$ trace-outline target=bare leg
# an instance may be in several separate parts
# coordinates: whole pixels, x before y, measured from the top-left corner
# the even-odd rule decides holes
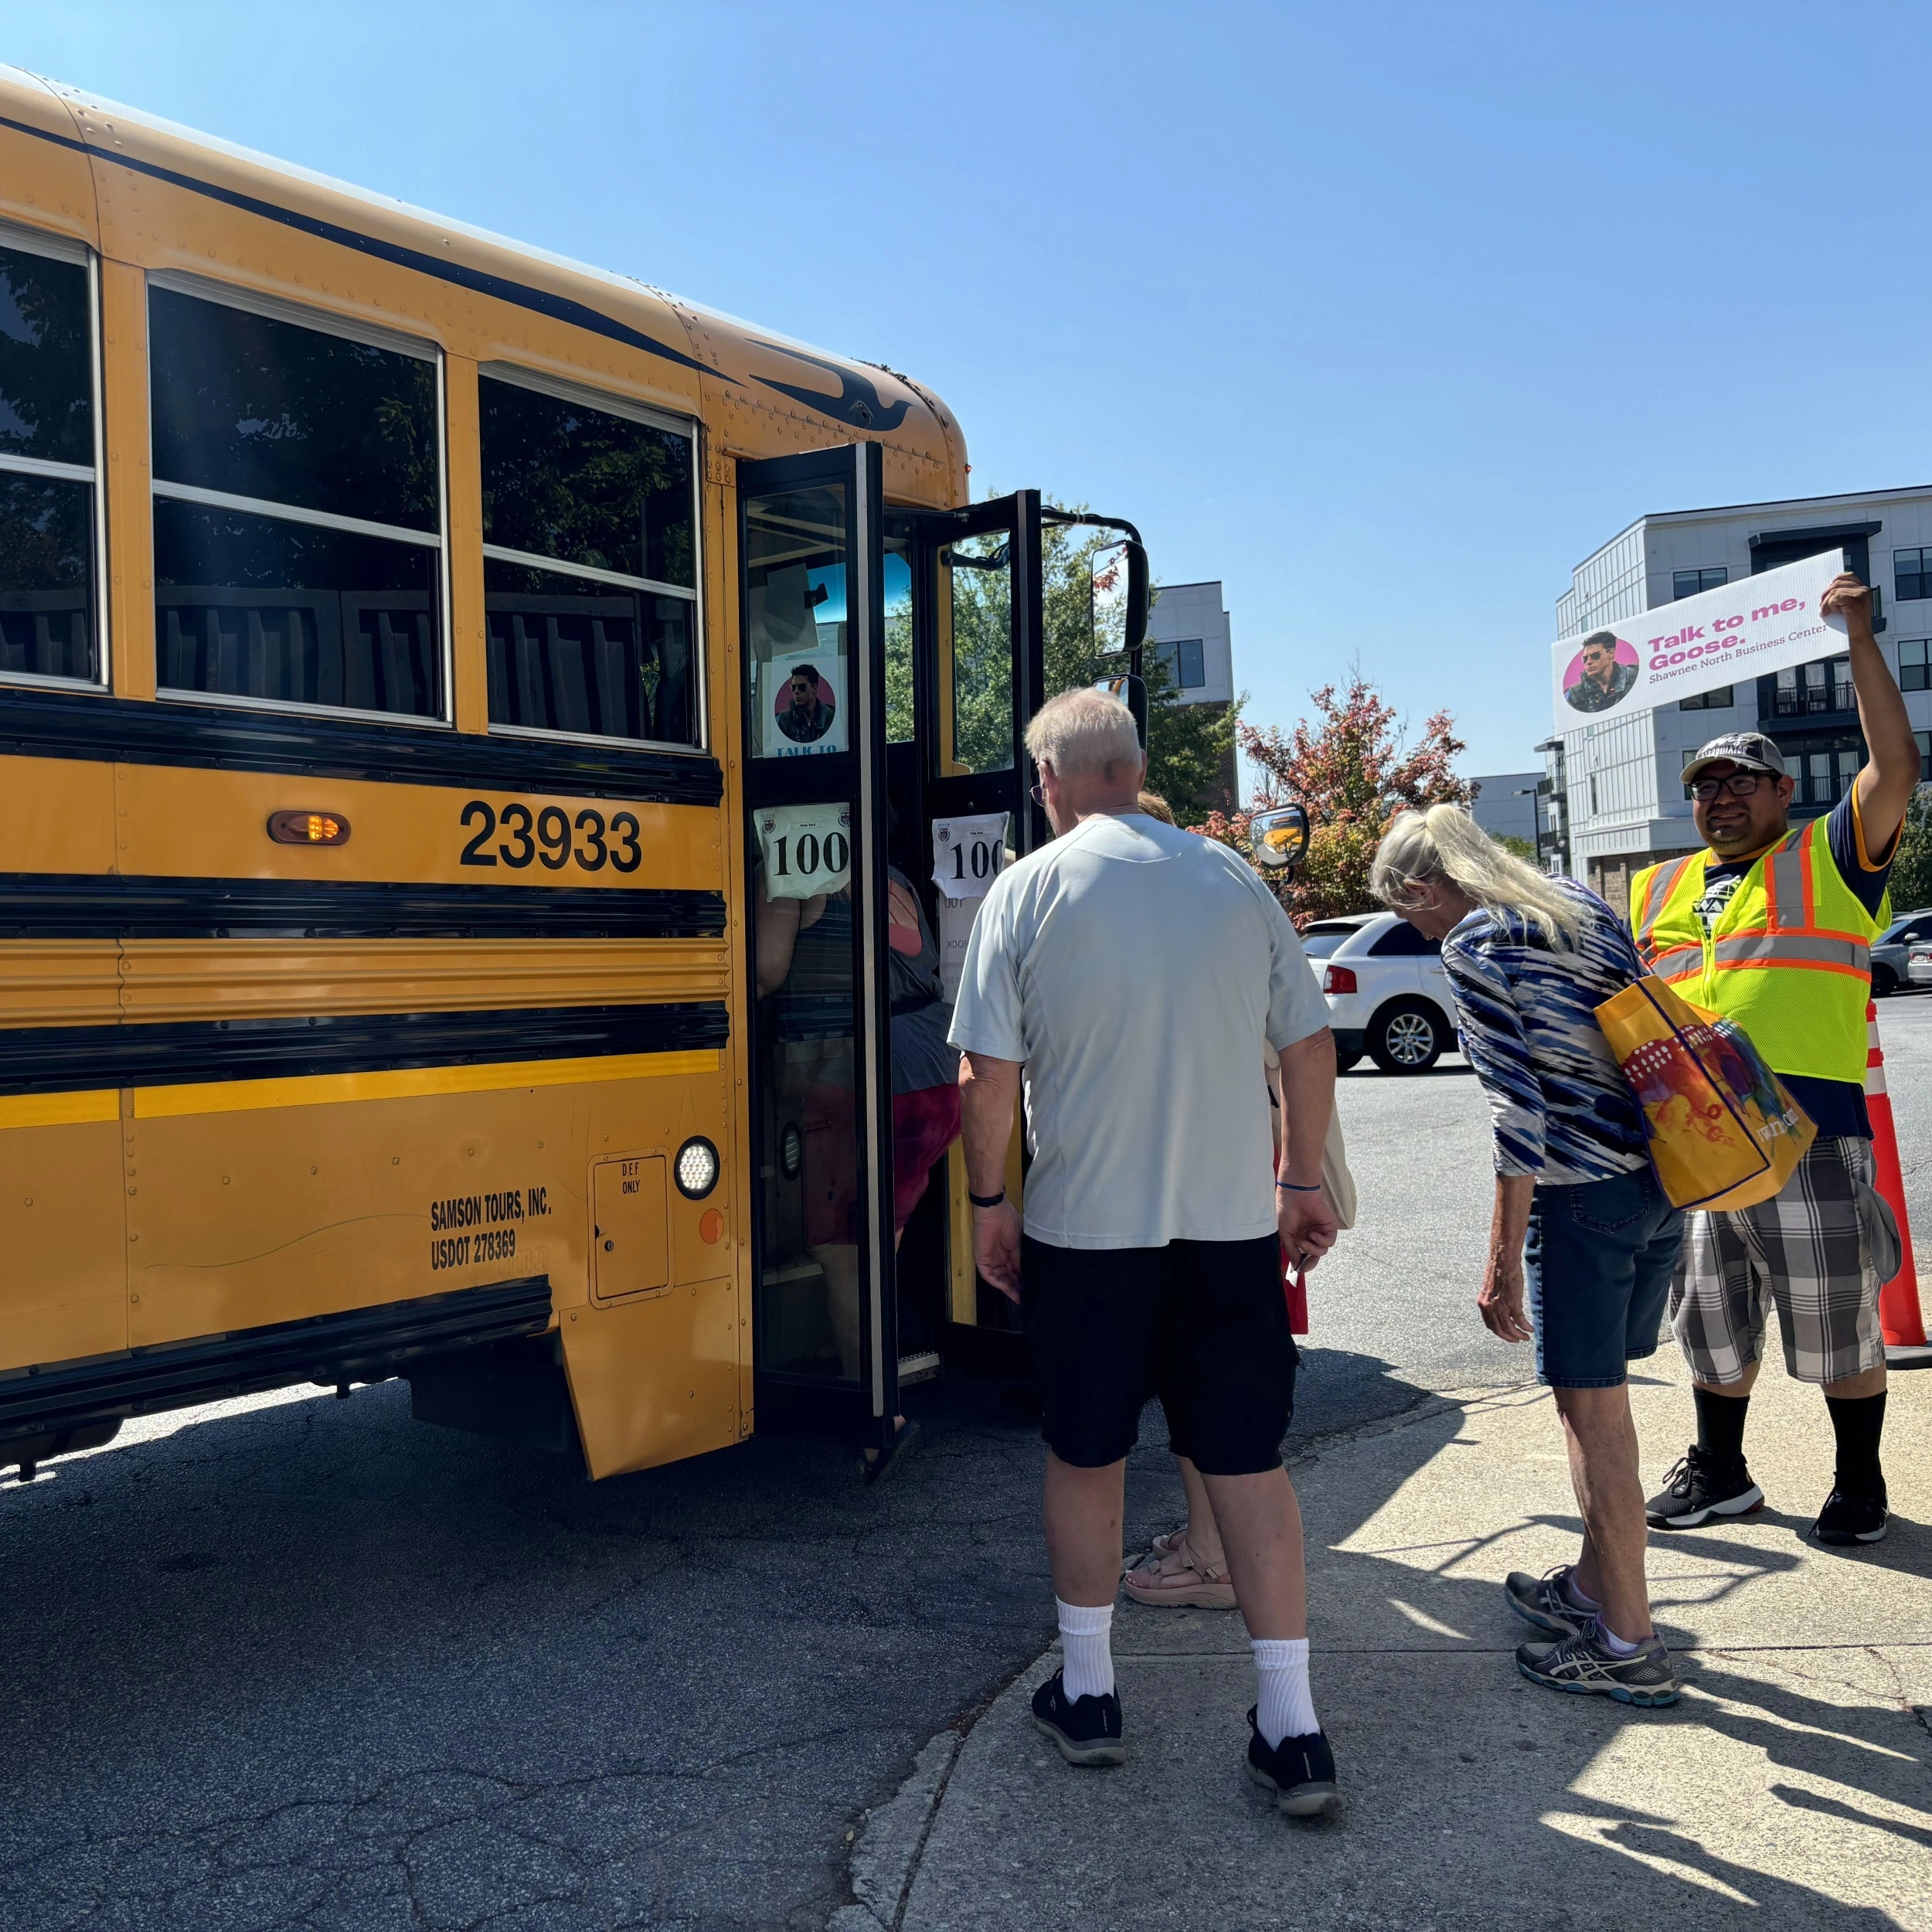
[[[1204,1475],[1202,1479],[1221,1529],[1226,1557],[1243,1617],[1251,1637],[1273,1639],[1299,1639],[1306,1638],[1306,1593],[1302,1526],[1298,1499],[1285,1468],[1239,1477]]]
[[[1576,1583],[1584,1594],[1603,1604],[1603,1619],[1614,1634],[1631,1643],[1653,1634],[1645,1573],[1648,1534],[1636,1437],[1626,1385],[1611,1388],[1559,1389],[1553,1392],[1564,1426],[1573,1488],[1586,1528],[1583,1544],[1576,1569]]]
[[[860,1354],[859,1282],[859,1252],[855,1243],[828,1243],[812,1247],[810,1251],[823,1270],[826,1284],[827,1307],[844,1374],[848,1379],[862,1379]]]
[[[1225,1560],[1221,1534],[1203,1478],[1189,1458],[1177,1457],[1188,1505],[1188,1520],[1185,1536],[1189,1549],[1204,1566],[1211,1570],[1221,1568]]]
[[[1049,1450],[1044,1482],[1043,1511],[1050,1566],[1056,1594],[1063,1603],[1081,1607],[1104,1607],[1114,1602],[1121,1576],[1124,1460],[1098,1468],[1083,1468],[1064,1462]]]

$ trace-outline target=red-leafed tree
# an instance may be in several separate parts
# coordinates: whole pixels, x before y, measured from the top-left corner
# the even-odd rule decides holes
[[[1452,767],[1465,745],[1453,735],[1451,714],[1441,710],[1430,716],[1413,747],[1404,746],[1398,713],[1355,671],[1339,696],[1332,685],[1311,693],[1315,716],[1300,720],[1285,736],[1278,727],[1238,726],[1241,749],[1261,773],[1253,810],[1297,801],[1308,808],[1313,829],[1308,858],[1292,883],[1260,868],[1298,927],[1317,918],[1374,910],[1367,883],[1375,851],[1389,821],[1400,810],[1442,802],[1470,804],[1474,790]],[[1202,830],[1252,858],[1247,834],[1250,814],[1213,814]]]

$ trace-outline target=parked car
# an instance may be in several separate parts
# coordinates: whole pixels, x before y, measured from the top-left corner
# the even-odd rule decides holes
[[[1909,948],[1906,972],[1906,980],[1915,986],[1932,987],[1932,939],[1913,942]]]
[[[1906,978],[1906,954],[1912,941],[1932,939],[1932,908],[1923,908],[1898,917],[1873,944],[1871,951],[1872,996],[1883,997],[1891,994]]]
[[[1408,922],[1393,913],[1383,912],[1318,920],[1302,932],[1302,944],[1328,1002],[1340,1070],[1346,1071],[1366,1053],[1385,1073],[1409,1075],[1427,1071],[1456,1042],[1451,1002],[1437,941],[1424,939]]]

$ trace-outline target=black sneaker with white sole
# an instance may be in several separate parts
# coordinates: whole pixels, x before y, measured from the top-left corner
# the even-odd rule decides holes
[[[1284,1738],[1277,1746],[1268,1746],[1255,1723],[1258,1706],[1247,1713],[1252,1735],[1247,1757],[1250,1776],[1257,1783],[1276,1792],[1277,1808],[1282,1815],[1298,1818],[1334,1817],[1340,1805],[1333,1753],[1325,1735],[1321,1732]]]
[[[1116,1767],[1125,1763],[1121,1706],[1117,1694],[1088,1695],[1070,1700],[1065,1692],[1063,1671],[1058,1671],[1036,1691],[1032,1701],[1032,1719],[1037,1728],[1053,1741],[1065,1761],[1078,1767]]]
[[[1559,1638],[1576,1635],[1593,1619],[1597,1611],[1580,1607],[1571,1600],[1564,1587],[1575,1566],[1564,1564],[1546,1572],[1540,1579],[1522,1572],[1509,1572],[1505,1583],[1505,1596],[1512,1608],[1532,1626]]]
[[[1582,1632],[1550,1645],[1524,1645],[1515,1654],[1522,1675],[1548,1687],[1571,1693],[1606,1695],[1619,1702],[1645,1707],[1667,1706],[1679,1701],[1679,1687],[1667,1648],[1655,1634],[1644,1640],[1632,1655],[1623,1658],[1610,1651],[1594,1619]]]
[[[1886,1537],[1889,1520],[1888,1498],[1882,1486],[1876,1497],[1851,1496],[1835,1485],[1814,1526],[1813,1535],[1820,1543],[1842,1546],[1874,1544]]]
[[[1756,1512],[1764,1506],[1764,1493],[1752,1481],[1743,1458],[1725,1464],[1693,1444],[1680,1461],[1665,1473],[1664,1488],[1645,1503],[1647,1519],[1652,1528],[1679,1529],[1697,1527],[1713,1516],[1737,1516]]]

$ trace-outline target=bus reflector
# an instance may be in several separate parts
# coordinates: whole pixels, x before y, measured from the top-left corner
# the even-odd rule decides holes
[[[287,810],[272,813],[267,825],[269,835],[274,842],[292,845],[338,846],[347,843],[351,832],[349,821],[339,814],[304,810]]]

